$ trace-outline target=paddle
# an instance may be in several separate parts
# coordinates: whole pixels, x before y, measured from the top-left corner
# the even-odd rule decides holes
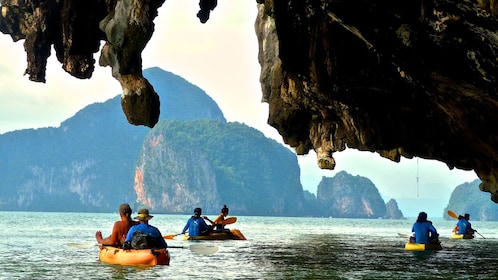
[[[178,233],[180,234],[172,234],[163,236],[164,239],[174,239],[174,237],[175,237],[182,234],[183,233]]]
[[[485,237],[475,230],[473,231],[480,235],[483,239],[487,239]]]
[[[176,246],[168,246],[168,248],[187,248],[191,251],[198,254],[206,255],[210,255],[214,254],[218,251],[218,247],[217,245],[201,244],[192,244],[188,246],[190,247]]]
[[[209,255],[215,254],[218,250],[219,249],[217,245],[203,244],[192,244],[187,247],[181,246],[169,246],[166,248],[171,249],[169,248],[179,249],[189,249],[190,251],[198,254]],[[73,248],[83,249],[87,249],[95,246],[99,246],[101,244],[95,243],[67,243],[67,246]]]
[[[449,210],[448,209],[447,213],[449,216],[453,218],[458,220],[458,217],[453,211]]]
[[[227,218],[222,221],[222,225],[226,225],[235,223],[237,221],[237,217],[231,217]],[[210,223],[214,225],[215,223],[206,216],[203,216],[203,219],[205,219],[209,221]]]
[[[229,224],[233,224],[233,223],[237,222],[237,217],[232,217],[224,219],[223,224],[225,225]]]
[[[72,248],[85,249],[90,248],[95,246],[99,246],[101,244],[95,243],[67,243],[67,246]]]
[[[398,233],[398,236],[402,238],[409,238],[410,236],[411,235],[407,234]]]
[[[448,209],[447,213],[449,216],[455,219],[458,219],[458,217],[453,211],[449,210]],[[485,237],[475,230],[473,231],[480,235],[483,239],[487,239]]]

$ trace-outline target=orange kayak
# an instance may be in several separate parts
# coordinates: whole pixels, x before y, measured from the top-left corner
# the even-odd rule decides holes
[[[120,248],[109,246],[100,246],[99,261],[110,264],[127,265],[135,265],[139,266],[142,265],[146,266],[165,265],[169,265],[170,259],[169,253],[167,249],[139,249],[141,250],[133,249],[127,250]]]
[[[246,240],[245,236],[237,229],[229,229],[231,230],[226,230],[222,232],[214,232],[208,235],[197,236],[193,237],[186,235],[184,236],[183,240]]]

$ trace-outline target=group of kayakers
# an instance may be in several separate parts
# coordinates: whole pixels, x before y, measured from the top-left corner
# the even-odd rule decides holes
[[[223,221],[228,214],[229,210],[225,204],[222,209],[220,214],[212,221],[206,216],[202,216],[202,208],[194,208],[194,215],[189,218],[187,222],[182,231],[182,234],[184,234],[188,231],[189,236],[193,237],[212,234],[210,233],[215,232],[222,232],[224,229],[224,225]],[[208,226],[205,220],[209,221],[212,224]]]
[[[423,244],[439,244],[439,235],[436,229],[431,221],[427,219],[427,212],[420,212],[415,223],[413,224],[412,229],[412,234],[410,237],[410,242],[414,243]],[[460,215],[458,218],[458,222],[453,230],[453,232],[460,234],[466,234],[473,235],[475,231],[472,227],[469,221],[470,216],[467,212],[464,216]]]
[[[95,235],[98,244],[110,245],[127,249],[133,248],[137,249],[148,248],[167,248],[167,244],[158,228],[149,224],[149,220],[154,217],[149,214],[149,210],[145,208],[138,210],[137,216],[132,219],[132,210],[129,204],[124,203],[120,205],[119,210],[120,220],[115,222],[110,236],[103,238],[101,231],[97,231]],[[202,216],[202,208],[194,208],[194,215],[190,217],[182,231],[182,235],[188,232],[189,236],[209,235],[213,232],[221,232],[225,229],[223,221],[230,211],[225,204],[218,215],[212,222],[207,216]],[[204,220],[210,221],[211,225],[207,225]]]

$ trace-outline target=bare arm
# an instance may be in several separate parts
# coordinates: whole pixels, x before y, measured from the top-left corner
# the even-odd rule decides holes
[[[102,244],[113,245],[118,244],[118,222],[115,222],[114,226],[113,227],[111,235],[105,238],[102,237],[102,233],[99,231],[97,231],[95,235],[97,242],[97,243]]]
[[[207,217],[208,216],[203,216],[203,220],[204,219],[210,222],[212,226],[213,225],[216,223],[214,222]]]

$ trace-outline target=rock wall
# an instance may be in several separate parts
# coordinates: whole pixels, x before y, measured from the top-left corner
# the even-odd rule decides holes
[[[450,169],[474,170],[482,181],[480,189],[491,193],[493,201],[498,202],[498,131],[497,60],[498,44],[496,15],[498,10],[495,1],[428,1],[309,0],[260,1],[256,27],[259,43],[259,54],[263,100],[269,103],[269,124],[277,129],[286,143],[293,147],[298,154],[307,154],[312,148],[316,153],[319,168],[335,169],[334,153],[348,148],[376,152],[388,159],[399,162],[401,157],[435,159],[446,163]]]
[[[317,200],[323,209],[325,216],[330,216],[338,218],[383,218],[386,214],[386,206],[374,184],[367,178],[359,176],[353,176],[342,170],[332,178],[326,177],[322,177],[317,189]]]
[[[396,200],[392,199],[390,199],[386,204],[386,215],[383,217],[386,219],[404,219],[404,217],[400,209],[399,208],[397,203]]]
[[[123,91],[121,103],[124,112],[130,124],[153,127],[158,121],[160,110],[159,97],[150,83],[142,75],[141,53],[152,36],[154,29],[153,19],[157,16],[157,9],[163,4],[165,0],[86,0],[82,1],[67,0],[63,1],[53,0],[1,0],[0,31],[11,36],[14,41],[24,39],[24,46],[27,56],[27,68],[25,72],[33,82],[45,82],[45,73],[47,61],[53,45],[57,58],[61,63],[64,70],[73,76],[82,79],[91,78],[95,65],[93,54],[99,51],[101,41],[105,41],[99,61],[100,66],[112,66],[112,74],[121,84]]]

